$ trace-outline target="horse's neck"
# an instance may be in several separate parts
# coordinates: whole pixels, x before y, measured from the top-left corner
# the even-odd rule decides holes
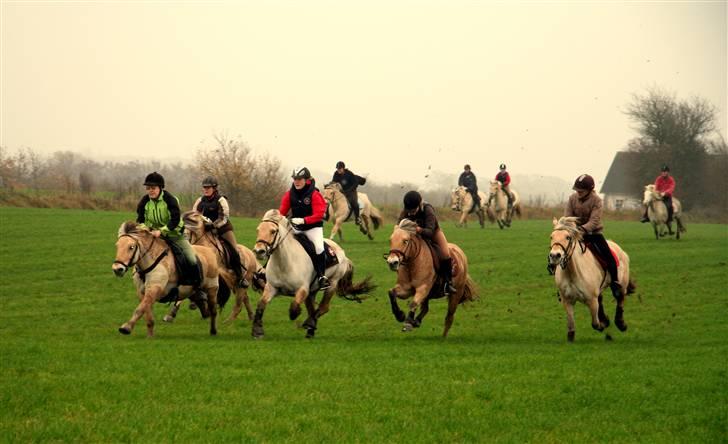
[[[410,258],[407,266],[411,280],[420,279],[424,278],[426,276],[421,276],[424,272],[431,271],[434,275],[432,251],[426,241],[418,236],[413,238],[414,242],[415,250],[416,255]]]
[[[583,279],[587,279],[594,274],[595,267],[600,273],[600,279],[602,279],[604,272],[596,257],[594,255],[582,242],[578,242],[573,246],[574,250],[571,256],[569,263],[564,271],[574,280],[577,278]]]
[[[164,250],[168,248],[164,239],[160,238],[155,238],[150,234],[146,234],[139,237],[140,248],[145,251],[140,251],[140,257],[137,264],[142,270],[152,265],[164,251]],[[167,254],[170,258],[171,255]]]
[[[288,232],[280,242],[270,258],[274,265],[283,270],[291,270],[296,268],[301,257],[308,257],[303,246],[295,239],[295,235],[290,228]]]

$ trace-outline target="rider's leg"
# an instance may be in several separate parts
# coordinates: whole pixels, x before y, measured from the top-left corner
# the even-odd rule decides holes
[[[641,218],[640,217],[640,222],[644,223],[649,222],[648,213],[648,207],[646,206],[644,206],[643,214]]]
[[[198,263],[194,250],[186,238],[182,236],[176,237],[170,236],[168,239],[178,247],[183,253],[187,262],[186,266],[180,267],[186,275],[192,278],[192,285],[194,288],[189,298],[198,307],[203,318],[207,318],[209,314],[207,307],[207,294],[200,289],[202,282],[202,270]]]
[[[359,211],[358,198],[358,193],[354,190],[347,193],[346,196],[348,202],[355,217],[355,222],[358,226],[361,223]]]
[[[509,188],[509,186],[504,186],[503,189],[507,197],[507,205],[509,211],[512,207],[514,198]]]
[[[593,244],[601,257],[607,265],[607,270],[611,278],[610,288],[614,297],[619,301],[623,297],[622,288],[618,281],[618,273],[616,261],[612,253],[604,236],[600,233],[596,233],[583,236],[585,241]]]
[[[666,206],[667,210],[667,223],[671,223],[673,219],[673,211],[672,196],[663,196],[663,201]]]
[[[325,275],[325,261],[324,242],[323,227],[313,227],[303,232],[306,236],[314,245],[316,255],[316,259],[314,262],[314,268],[316,272],[316,277],[320,290],[324,290],[330,287],[329,279]]]
[[[230,265],[236,275],[236,285],[242,288],[246,288],[250,285],[244,277],[246,270],[243,263],[243,258],[239,255],[236,238],[233,230],[229,230],[219,236],[231,246],[230,253]]]
[[[437,244],[440,257],[440,272],[445,280],[444,288],[443,289],[445,294],[448,295],[455,292],[456,290],[452,283],[452,261],[447,240],[442,229],[438,228],[433,235],[433,241]]]

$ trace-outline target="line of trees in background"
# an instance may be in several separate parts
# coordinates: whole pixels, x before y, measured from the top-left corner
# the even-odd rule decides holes
[[[681,101],[676,96],[654,86],[644,94],[634,94],[632,102],[626,108],[625,112],[635,124],[639,136],[629,141],[627,150],[641,154],[632,165],[629,173],[641,183],[651,183],[658,174],[661,165],[668,165],[677,183],[676,193],[683,203],[684,209],[689,210],[693,208],[724,216],[728,210],[728,147],[724,138],[717,130],[716,119],[717,109],[704,98],[696,97]]]

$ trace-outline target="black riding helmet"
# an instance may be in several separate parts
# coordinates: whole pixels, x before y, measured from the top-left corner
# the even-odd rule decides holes
[[[311,178],[311,174],[308,168],[306,167],[300,167],[300,166],[293,169],[291,178],[295,179],[299,179],[301,178],[306,179],[310,179]]]
[[[506,165],[504,164],[500,164],[499,169],[504,170],[506,169]]]
[[[590,191],[594,189],[595,184],[594,180],[590,175],[586,174],[582,174],[576,179],[573,186],[573,190],[581,190]]]
[[[213,176],[208,176],[203,179],[202,184],[203,187],[212,187],[217,188],[218,184],[218,183],[217,179]]]
[[[665,165],[662,166],[661,171],[664,172],[669,172],[670,170],[669,166],[665,164]]]
[[[147,175],[144,182],[144,186],[159,186],[163,190],[165,183],[163,176],[155,171]]]
[[[422,201],[422,198],[419,192],[413,190],[408,192],[404,196],[403,201],[405,210],[413,210],[418,208]]]
[[[345,163],[342,161],[338,161],[336,164],[336,169],[345,168]]]

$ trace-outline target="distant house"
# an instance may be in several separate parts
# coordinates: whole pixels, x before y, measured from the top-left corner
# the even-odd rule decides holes
[[[618,151],[609,169],[600,191],[604,198],[604,202],[605,208],[613,210],[633,209],[641,207],[641,194],[643,184],[640,184],[633,175],[629,173],[631,166],[635,165],[642,154],[634,152]]]

